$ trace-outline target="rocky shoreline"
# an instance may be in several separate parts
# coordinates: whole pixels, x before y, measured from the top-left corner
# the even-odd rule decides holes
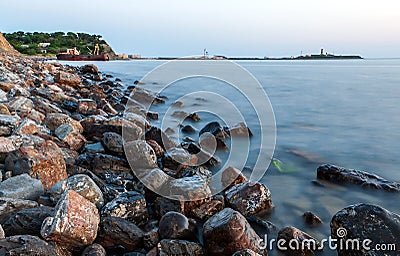
[[[316,239],[294,227],[278,227],[260,217],[274,210],[270,189],[263,184],[249,181],[235,168],[231,167],[223,171],[221,181],[227,188],[216,195],[212,195],[206,181],[212,174],[207,167],[217,165],[219,160],[194,142],[187,142],[177,145],[160,129],[151,125],[150,120],[159,118],[157,113],[147,112],[141,104],[150,100],[162,104],[166,102],[166,98],[134,85],[122,86],[119,79],[99,72],[96,66],[71,67],[3,53],[0,57],[0,167],[1,171],[0,196],[0,255],[230,255],[268,255],[268,249],[260,241],[266,234],[284,241],[311,239]],[[394,242],[400,249],[400,216],[377,206],[360,204],[343,209],[334,216],[331,223],[332,236],[337,235],[338,228],[346,228],[348,234],[340,239],[369,238],[376,242]],[[318,178],[334,182],[359,184],[364,187],[396,192],[400,191],[400,184],[367,173],[325,165],[318,168]],[[216,137],[219,147],[226,147],[223,140],[230,136],[251,136],[249,129],[243,125],[227,128],[211,121],[200,133],[210,132]],[[143,185],[146,180],[151,181],[152,188],[164,188],[186,194],[191,200],[173,200],[158,195]],[[283,251],[286,255],[311,255],[322,253],[308,247],[303,249]],[[323,221],[312,212],[306,212],[303,219],[311,226],[317,226]],[[127,143],[132,147],[124,147],[123,129],[128,129],[135,137]],[[339,255],[366,255],[365,251],[350,251],[338,250]],[[140,170],[132,170],[127,156],[140,164]],[[134,108],[129,115],[123,115],[127,101]],[[394,252],[375,252],[368,255],[399,255]],[[202,166],[196,166],[202,156],[210,158]],[[190,115],[194,120],[199,116]]]

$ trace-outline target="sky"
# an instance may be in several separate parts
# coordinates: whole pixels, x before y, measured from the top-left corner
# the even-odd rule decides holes
[[[0,0],[0,32],[27,31],[51,32],[60,31],[86,32],[92,34],[101,34],[117,53],[140,54],[147,57],[156,56],[173,56],[177,57],[201,55],[205,47],[210,55],[271,57],[296,56],[301,54],[318,53],[321,48],[330,53],[339,54],[358,54],[364,57],[400,57],[400,1],[396,0],[242,0],[103,0],[86,0]]]

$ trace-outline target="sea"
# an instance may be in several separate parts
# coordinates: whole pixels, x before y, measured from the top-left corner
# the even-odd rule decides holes
[[[400,215],[400,194],[374,190],[368,190],[357,186],[328,183],[316,184],[316,169],[321,164],[327,163],[373,173],[392,181],[400,181],[400,59],[363,59],[361,60],[347,60],[237,61],[236,63],[255,77],[268,97],[274,113],[276,125],[276,142],[273,157],[275,163],[265,167],[266,171],[261,180],[270,190],[275,207],[274,211],[264,218],[279,227],[294,226],[305,231],[318,239],[324,239],[330,235],[330,220],[336,212],[351,204],[360,203],[376,204]],[[160,93],[168,98],[165,104],[155,106],[151,109],[160,113],[160,120],[154,123],[160,126],[166,112],[165,118],[171,119],[169,109],[172,103],[187,94],[196,91],[209,91],[223,96],[239,110],[253,134],[249,156],[244,173],[249,174],[256,155],[260,152],[259,136],[261,132],[257,116],[248,101],[242,99],[240,93],[224,82],[209,78],[198,78],[176,82]],[[123,86],[133,85],[134,81],[141,81],[147,74],[167,62],[155,60],[133,60],[129,61],[97,62],[100,71],[121,79]],[[201,110],[207,106],[223,112],[227,106],[218,99],[197,97],[183,103],[187,106],[198,106],[201,120],[197,122],[185,121],[199,131],[207,123],[213,121],[223,122],[225,117]],[[302,214],[307,211],[311,211],[318,215],[324,222],[321,226],[312,228],[303,223]],[[138,85],[151,90],[163,81]],[[65,64],[81,66],[88,63],[82,62],[61,62]],[[334,251],[324,250],[321,255],[336,255]],[[174,128],[181,139],[186,134],[180,134],[177,122]],[[186,135],[196,139],[197,134]],[[223,161],[225,152],[219,153]],[[265,101],[266,109],[269,102]]]

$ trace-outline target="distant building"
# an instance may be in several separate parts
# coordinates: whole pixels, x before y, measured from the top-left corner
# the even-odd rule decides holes
[[[134,59],[141,59],[141,55],[139,54],[135,54],[133,55],[129,55],[129,58]]]
[[[128,54],[117,54],[118,58],[121,59],[128,59],[128,57],[129,59]]]
[[[44,48],[48,47],[49,45],[50,47],[50,43],[39,43],[38,46]]]
[[[20,46],[23,48],[29,48],[29,45],[28,45],[23,44],[23,45]]]

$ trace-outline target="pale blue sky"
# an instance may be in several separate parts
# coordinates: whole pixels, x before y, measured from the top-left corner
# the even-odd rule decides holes
[[[400,1],[396,0],[249,0],[204,0],[200,1],[188,0],[98,0],[94,1],[76,0],[13,0],[0,0],[0,31],[11,32],[20,30],[27,31],[71,31],[101,34],[118,53],[137,53],[146,56],[185,56],[202,54],[203,49],[207,48],[210,54],[220,54],[230,56],[289,56],[304,53],[317,53],[321,47],[336,54],[358,54],[368,57],[400,57]]]

